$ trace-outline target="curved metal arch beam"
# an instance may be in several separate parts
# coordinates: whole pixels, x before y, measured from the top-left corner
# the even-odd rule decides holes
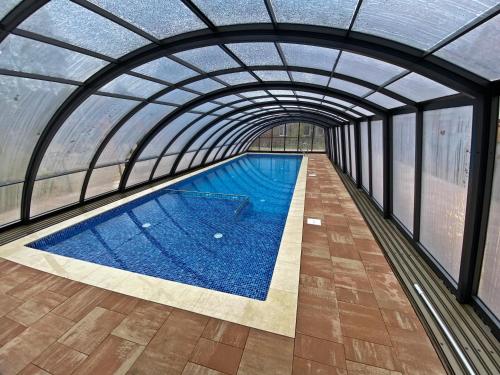
[[[220,144],[229,133],[230,135],[230,131],[228,130],[227,130],[222,134],[221,134],[219,138],[215,141],[212,147],[212,149],[219,147],[223,147],[224,145],[222,144],[221,146]],[[336,120],[332,119],[331,121],[335,124],[339,124],[341,123]],[[231,144],[234,140],[234,134],[231,139],[230,137],[227,141],[231,141]],[[219,150],[215,156],[216,159],[221,150],[220,148]],[[309,113],[306,111],[304,111],[304,113]],[[303,111],[297,111],[301,113]],[[245,129],[247,129],[246,126]],[[226,153],[225,151],[224,154]]]
[[[47,124],[33,150],[26,174],[21,205],[21,217],[24,221],[29,217],[30,203],[34,180],[43,156],[51,141],[64,122],[79,105],[102,86],[118,76],[140,65],[160,57],[190,49],[223,43],[264,41],[273,42],[287,42],[307,44],[346,50],[377,58],[416,72],[446,85],[458,91],[474,96],[482,95],[487,89],[489,82],[465,70],[434,57],[428,59],[419,51],[412,51],[409,47],[395,43],[388,43],[386,39],[369,36],[369,41],[359,38],[355,32],[348,35],[339,35],[338,30],[305,25],[294,26],[293,30],[288,30],[280,25],[280,30],[264,30],[261,24],[218,28],[217,30],[205,30],[183,34],[144,46],[112,62],[88,79],[71,94],[57,110]],[[25,11],[20,11],[15,20],[10,21],[9,30],[13,29],[43,4],[27,7]]]
[[[278,101],[252,104],[245,107],[239,107],[234,110],[221,115],[201,128],[200,131],[205,131],[216,125],[217,123],[247,110],[263,107],[267,105],[295,105],[299,104],[303,106],[315,107],[317,109],[326,110],[332,114],[342,116],[354,120],[355,118],[333,108],[316,103],[295,101]],[[198,118],[182,129],[169,141],[163,149],[151,172],[151,179],[155,172],[161,159],[175,141],[187,130],[203,117],[204,117],[225,107],[229,106],[233,103],[228,103],[227,105],[216,108],[207,113],[199,118]],[[201,133],[198,132],[193,136],[195,141]],[[184,148],[180,153],[184,153]],[[272,98],[272,96],[268,96],[266,97]],[[176,166],[175,162],[173,165]]]
[[[194,142],[212,126],[215,126],[218,122],[222,121],[227,118],[250,109],[264,107],[270,104],[261,103],[257,103],[246,107],[241,107],[231,112],[229,112],[210,123],[206,125],[197,132],[191,138],[186,144],[181,151],[177,159],[174,163],[172,169],[176,168],[180,160],[185,153]],[[335,115],[341,113],[332,108],[326,107],[319,104],[309,103],[304,103],[300,105],[304,105],[309,108],[314,108],[324,110],[331,113]],[[298,102],[293,102],[281,101],[282,105],[292,104],[297,106]],[[272,104],[278,105],[278,102]],[[164,152],[167,150],[165,148]]]
[[[185,113],[208,101],[215,100],[220,97],[249,91],[272,89],[288,89],[294,87],[303,91],[316,93],[325,95],[327,93],[331,96],[356,104],[382,116],[386,114],[386,109],[363,100],[360,101],[358,97],[346,94],[334,89],[312,84],[287,82],[279,83],[264,83],[254,83],[237,85],[213,91],[190,101],[172,112],[164,118],[147,133],[138,144],[126,165],[120,184],[121,192],[125,188],[127,180],[133,167],[139,156],[150,141],[166,126],[175,119]]]

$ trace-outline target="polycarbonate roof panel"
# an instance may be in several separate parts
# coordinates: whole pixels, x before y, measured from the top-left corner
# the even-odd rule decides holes
[[[204,71],[209,72],[226,69],[240,67],[239,64],[218,46],[210,46],[188,50],[174,54],[175,56]]]
[[[229,95],[219,98],[217,98],[216,101],[220,103],[231,103],[240,100],[242,100],[242,98],[236,95]]]
[[[225,114],[234,110],[234,108],[230,107],[224,107],[218,110],[213,113],[215,115],[221,115]]]
[[[198,18],[179,0],[158,1],[116,0],[88,0],[95,4],[144,31],[159,39],[165,38],[191,31],[208,27]]]
[[[363,96],[367,94],[372,91],[371,89],[348,81],[336,78],[332,78],[329,84],[329,87],[339,90],[347,92],[357,96]]]
[[[309,83],[319,85],[325,86],[328,84],[329,78],[330,77],[316,74],[302,72],[298,72],[294,71],[295,72],[291,72],[292,78],[294,81],[299,82]]]
[[[247,66],[267,65],[284,65],[274,44],[275,43],[263,42],[256,42],[254,43],[239,43],[229,44],[225,45]]]
[[[118,98],[92,95],[71,114],[56,134],[47,150],[37,173],[37,177],[58,174],[88,168],[91,160],[100,143],[115,124],[135,106],[138,102]]]
[[[101,154],[97,163],[97,166],[114,163],[124,162],[128,159],[142,137],[150,130],[163,118],[175,109],[176,107],[151,103],[147,105],[131,117],[115,134],[111,139]]]
[[[184,90],[178,89],[174,89],[176,90],[171,91],[160,97],[156,100],[168,103],[177,104],[183,104],[199,96],[198,95]]]
[[[209,111],[220,106],[218,104],[210,102],[206,102],[192,109],[191,110],[191,111],[200,112],[204,113]]]
[[[249,105],[253,104],[252,103],[252,102],[246,100],[241,102],[235,103],[233,103],[232,106],[238,108],[243,107]]]
[[[147,98],[167,87],[158,83],[126,74],[121,75],[99,89],[99,91],[130,96],[134,97]]]
[[[199,9],[217,26],[252,23],[267,23],[271,22],[267,9],[263,0],[192,0]]]
[[[370,34],[393,40],[424,50],[429,49],[470,22],[493,6],[499,3],[495,0],[441,0],[437,1],[419,0],[364,0],[354,23],[353,30]]]
[[[11,10],[21,2],[21,0],[2,0],[0,3],[0,20],[6,16]]]
[[[14,71],[38,74],[78,81],[83,81],[109,63],[108,62],[87,55],[15,35],[9,34],[0,45],[0,68]]]
[[[472,72],[489,80],[495,80],[500,79],[500,44],[499,40],[500,30],[500,15],[497,16],[487,21],[434,53],[435,55]]]
[[[297,97],[293,96],[276,96],[275,98],[279,101],[296,101],[298,100]]]
[[[367,116],[373,116],[374,114],[374,113],[370,111],[363,108],[363,107],[356,106],[352,108],[351,109],[360,113]],[[348,113],[348,111],[345,112]]]
[[[266,81],[290,81],[290,79],[286,71],[276,70],[255,70],[254,72],[261,80]]]
[[[269,90],[269,92],[273,95],[291,95],[291,96],[295,95],[293,91],[289,90]]]
[[[358,0],[309,0],[305,1],[301,0],[270,0],[278,22],[283,23],[293,23],[314,25],[321,26],[326,26],[343,29],[347,29],[351,22]]]
[[[414,101],[419,102],[450,95],[456,94],[457,92],[441,84],[416,73],[411,73],[398,80],[385,87],[385,88],[410,99]]]
[[[297,66],[320,69],[331,72],[339,52],[338,50],[322,47],[298,44],[280,43],[280,46],[284,54],[288,66]]]
[[[220,89],[225,87],[224,85],[211,79],[207,78],[205,79],[199,80],[184,86],[185,87],[190,89],[196,91],[203,93],[206,93]]]
[[[243,96],[249,98],[261,96],[266,96],[268,95],[265,91],[257,90],[259,91],[255,91],[243,92],[239,94]]]
[[[322,100],[324,96],[323,94],[320,94],[303,91],[296,91],[295,93],[299,96],[311,97],[314,98]]]
[[[325,101],[329,101],[343,106],[350,107],[354,104],[347,101],[339,99],[329,96],[325,96],[324,99]]]
[[[19,28],[52,38],[115,58],[119,57],[142,46],[150,43],[148,40],[89,10],[67,0],[52,0],[22,22]]]
[[[374,92],[376,93],[371,94],[365,98],[365,99],[381,106],[385,108],[389,108],[389,109],[403,106],[406,104],[401,102],[386,95],[382,94],[378,92]]]
[[[152,77],[174,84],[197,75],[199,74],[191,69],[185,66],[167,58],[163,57],[158,59],[157,59],[133,69],[135,72]]]
[[[349,111],[345,111],[345,113],[350,115],[356,118],[360,118],[361,116],[359,114]]]
[[[265,98],[261,98],[251,99],[255,102],[258,103],[271,102],[275,102],[274,98],[269,96]]]
[[[230,73],[217,76],[217,78],[221,80],[230,85],[235,85],[249,83],[254,83],[258,81],[249,73],[247,72],[238,72],[236,73]]]

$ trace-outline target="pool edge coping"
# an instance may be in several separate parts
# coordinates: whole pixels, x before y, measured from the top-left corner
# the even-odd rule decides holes
[[[295,328],[297,307],[304,208],[308,157],[303,155],[291,200],[277,256],[267,299],[262,301],[136,273],[63,256],[27,247],[29,243],[82,221],[183,180],[252,153],[245,153],[179,177],[69,219],[13,241],[0,247],[0,257],[38,270],[112,291],[190,311],[211,317],[290,337],[295,337]]]

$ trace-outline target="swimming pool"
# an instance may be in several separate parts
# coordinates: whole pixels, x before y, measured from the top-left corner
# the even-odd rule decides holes
[[[302,158],[294,155],[264,155],[248,154],[203,172],[91,218],[31,243],[27,246],[52,253],[164,279],[261,300],[266,299],[282,235]]]

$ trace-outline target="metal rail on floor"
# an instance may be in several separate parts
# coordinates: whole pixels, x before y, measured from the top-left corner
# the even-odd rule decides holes
[[[484,375],[488,374],[495,375],[499,373],[500,365],[500,345],[489,329],[481,320],[470,305],[463,305],[458,302],[455,297],[421,257],[414,250],[411,244],[390,220],[384,219],[381,211],[377,209],[366,194],[362,191],[357,189],[353,181],[335,167],[337,172],[371,230],[375,238],[384,251],[385,255],[426,329],[440,357],[450,374],[470,374],[467,364],[459,357],[461,352],[474,373]],[[447,330],[442,329],[438,321],[414,287],[417,283],[425,292],[426,298],[441,319]],[[458,346],[458,352],[453,346],[452,341],[447,338],[446,330]]]

